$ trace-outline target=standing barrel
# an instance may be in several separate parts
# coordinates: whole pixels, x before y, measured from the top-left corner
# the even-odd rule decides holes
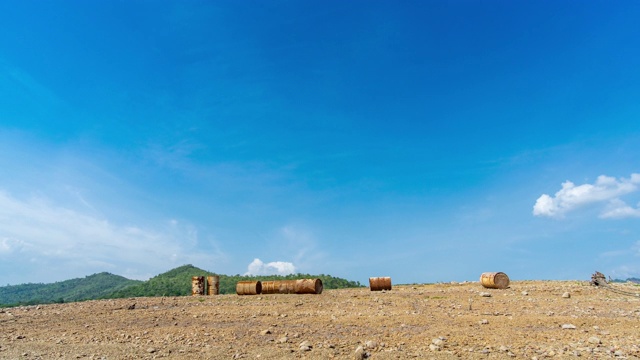
[[[505,273],[501,272],[486,272],[481,274],[480,281],[482,286],[486,288],[500,289],[504,289],[508,288],[509,284],[509,277]]]
[[[261,293],[262,289],[262,285],[260,281],[239,281],[236,287],[236,291],[237,295],[256,295]]]
[[[370,279],[369,277],[370,289],[372,291],[390,290],[392,289],[391,278],[389,277],[371,277]]]
[[[212,295],[218,295],[219,293],[219,276],[217,275],[211,275],[207,277],[207,295],[211,296]]]
[[[192,279],[192,296],[204,295],[204,276],[193,276]]]
[[[296,280],[278,280],[274,281],[262,281],[262,294],[288,294],[296,292]]]
[[[323,290],[323,285],[321,279],[300,279],[296,280],[295,287],[295,294],[321,294]]]

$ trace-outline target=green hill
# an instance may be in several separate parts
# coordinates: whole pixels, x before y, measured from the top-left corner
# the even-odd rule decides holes
[[[140,297],[167,296],[185,296],[191,294],[191,280],[192,276],[205,276],[214,274],[190,265],[184,265],[156,276],[144,282],[114,292],[105,298]]]
[[[105,272],[84,277],[48,284],[28,284],[0,287],[0,306],[8,306],[66,302],[100,298],[108,295],[123,288],[140,283],[140,281],[132,280],[116,275]]]
[[[318,278],[322,280],[324,289],[331,289],[357,287],[362,287],[360,283],[323,274],[319,275],[299,274],[283,276],[262,276],[220,275],[200,269],[192,265],[184,265],[156,276],[146,281],[129,280],[123,277],[104,272],[81,278],[48,284],[28,284],[0,287],[0,307],[5,306],[28,305],[67,302],[96,299],[135,297],[176,296],[187,296],[191,294],[191,277],[196,276],[219,275],[220,294],[235,294],[237,281],[248,281],[289,280],[305,278]]]
[[[354,287],[358,287],[363,286],[358,282],[351,281],[322,274],[320,275],[299,274],[283,276],[244,276],[238,275],[230,276],[217,274],[203,270],[191,265],[185,265],[156,276],[145,282],[122,289],[112,294],[106,298],[139,297],[168,296],[186,296],[191,294],[191,277],[198,276],[219,275],[220,294],[233,294],[236,290],[236,285],[238,281],[248,281],[287,280],[307,278],[318,278],[322,280],[324,289],[332,289]]]

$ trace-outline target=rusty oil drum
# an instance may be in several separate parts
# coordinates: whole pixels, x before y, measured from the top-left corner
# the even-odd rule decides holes
[[[236,291],[237,295],[256,295],[262,293],[262,285],[260,281],[239,281],[236,286]]]
[[[211,276],[207,276],[207,295],[211,296],[212,295],[218,295],[219,293],[219,276],[217,275],[209,275]]]
[[[482,286],[486,288],[501,289],[505,289],[509,287],[509,282],[510,282],[509,278],[505,273],[501,272],[486,272],[481,274],[480,281]]]
[[[370,279],[369,277],[370,290],[373,291],[391,290],[392,288],[391,278],[389,277],[371,277]]]
[[[192,296],[195,296],[204,295],[204,276],[193,276],[192,279]]]
[[[295,287],[295,294],[321,294],[323,290],[323,285],[321,279],[300,279],[296,280]]]
[[[262,281],[262,294],[288,294],[295,293],[296,289],[296,280],[278,280],[274,281]]]

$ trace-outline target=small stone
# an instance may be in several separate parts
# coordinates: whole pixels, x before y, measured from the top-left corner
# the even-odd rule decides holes
[[[571,296],[569,292],[565,292],[562,294],[562,298],[570,298]]]
[[[439,338],[434,338],[436,339],[432,339],[432,344],[438,346],[440,346],[444,343],[443,340]]]
[[[261,331],[261,333],[259,334],[263,335],[267,335],[273,333],[268,329],[266,330]]]
[[[353,357],[357,360],[361,360],[366,358],[367,356],[365,351],[363,347],[362,346],[358,346],[355,351],[355,356]]]
[[[530,295],[529,294],[527,291],[523,291],[522,290],[521,295],[526,296]]]
[[[302,341],[304,342],[300,343],[299,347],[301,351],[310,351],[313,346],[312,346],[311,342],[307,341]]]
[[[478,294],[482,297],[490,297],[492,296],[491,293],[485,292],[481,292]]]
[[[486,319],[481,319],[483,320],[479,321],[479,324],[484,325],[489,324],[489,321]]]
[[[562,327],[562,329],[576,329],[576,326],[572,324],[564,324],[560,327]]]
[[[502,352],[508,352],[509,350],[510,349],[503,345],[501,346],[500,346],[499,350]]]
[[[277,340],[279,344],[280,343],[287,343],[288,339],[288,338],[289,337],[285,336],[283,337],[282,337]]]
[[[436,351],[440,350],[440,347],[439,346],[434,344],[430,344],[429,347],[430,350],[432,351]]]
[[[368,349],[374,349],[378,346],[377,342],[372,340],[369,340],[365,342],[365,347]]]
[[[146,351],[149,353],[155,353],[157,350],[156,349],[151,347],[150,349],[149,347]]]
[[[601,344],[601,340],[597,337],[593,336],[588,339],[588,342],[594,344]]]

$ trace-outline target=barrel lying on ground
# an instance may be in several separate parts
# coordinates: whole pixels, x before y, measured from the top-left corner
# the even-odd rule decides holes
[[[370,289],[372,291],[390,290],[392,289],[391,278],[389,277],[371,277],[370,279],[369,277]]]
[[[321,279],[300,279],[295,281],[295,294],[321,294],[323,290],[323,285]]]
[[[237,295],[256,295],[261,293],[262,289],[262,285],[260,281],[241,281],[237,283],[236,287],[236,291]]]
[[[274,281],[262,281],[262,294],[288,294],[295,293],[296,280],[278,280]]]
[[[287,280],[265,281],[262,282],[262,294],[293,294],[291,293],[300,294],[321,294],[323,290],[323,285],[321,279],[300,279],[296,280]]]
[[[509,277],[505,273],[501,272],[486,272],[481,274],[480,281],[482,286],[486,288],[500,289],[504,289],[508,288],[509,284]]]

